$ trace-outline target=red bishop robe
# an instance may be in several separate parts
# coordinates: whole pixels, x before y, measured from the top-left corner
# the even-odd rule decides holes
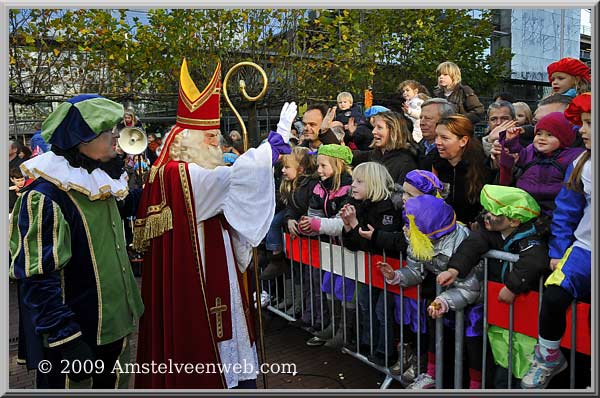
[[[248,152],[231,167],[218,167],[212,170],[205,169],[195,164],[171,161],[159,169],[152,181],[145,186],[135,228],[134,245],[146,248],[142,278],[142,298],[147,310],[140,321],[137,364],[166,364],[172,372],[143,372],[135,375],[135,388],[158,389],[232,388],[242,381],[256,378],[257,361],[252,324],[239,280],[240,273],[249,263],[251,246],[257,246],[266,234],[274,212],[274,186],[272,174],[270,145],[266,144]],[[251,365],[252,372],[240,373],[231,371],[210,373],[178,371],[174,364],[202,364],[206,370],[208,364],[231,366],[237,363]],[[221,317],[220,326],[216,314]]]

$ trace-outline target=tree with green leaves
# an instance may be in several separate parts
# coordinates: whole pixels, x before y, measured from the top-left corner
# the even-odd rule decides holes
[[[262,66],[269,76],[270,91],[256,107],[277,106],[285,100],[293,99],[302,102],[319,99],[333,102],[339,91],[351,91],[359,100],[364,89],[371,86],[375,93],[375,101],[395,95],[398,83],[407,78],[415,79],[432,89],[436,81],[435,68],[441,61],[452,60],[461,68],[465,82],[480,93],[488,91],[508,75],[507,63],[511,56],[508,49],[501,49],[493,54],[488,54],[493,28],[490,10],[483,10],[475,17],[472,10],[448,9],[357,9],[350,10],[260,9],[149,9],[145,18],[128,17],[127,10],[70,9],[66,10],[27,9],[10,11],[10,100],[30,103],[46,99],[51,93],[68,95],[83,92],[99,92],[114,99],[134,101],[141,98],[170,103],[175,102],[181,59],[187,57],[192,76],[199,85],[208,80],[219,58],[222,62],[224,72],[239,61],[250,60]],[[244,78],[250,91],[261,84],[255,73],[244,71],[234,78]],[[238,95],[232,91],[233,101],[244,106]]]

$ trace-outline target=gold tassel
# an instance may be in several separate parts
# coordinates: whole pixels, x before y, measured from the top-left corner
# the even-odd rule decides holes
[[[409,240],[412,251],[416,259],[421,260],[431,260],[434,254],[433,245],[430,239],[424,234],[419,230],[416,224],[414,215],[409,214],[407,217],[409,221]]]
[[[170,207],[166,206],[158,213],[153,214],[142,220],[136,220],[134,229],[133,246],[134,249],[141,252],[145,251],[150,246],[150,240],[159,236],[172,229],[173,227],[172,213]]]

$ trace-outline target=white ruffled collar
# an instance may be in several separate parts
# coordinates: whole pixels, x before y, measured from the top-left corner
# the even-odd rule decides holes
[[[81,193],[87,196],[90,200],[105,199],[112,195],[118,199],[122,199],[126,197],[128,193],[128,189],[127,174],[124,172],[119,179],[113,179],[104,171],[100,169],[96,169],[89,173],[81,167],[77,168],[72,167],[64,157],[59,156],[52,152],[46,152],[27,161],[21,164],[21,169],[25,174],[31,178],[35,178],[42,177],[55,185],[65,191],[73,190]]]

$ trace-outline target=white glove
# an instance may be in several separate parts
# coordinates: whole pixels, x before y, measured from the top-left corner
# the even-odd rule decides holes
[[[288,103],[286,102],[281,110],[280,119],[277,125],[277,133],[281,135],[285,143],[289,143],[289,138],[290,140],[292,122],[293,122],[297,114],[297,107],[295,102]]]

